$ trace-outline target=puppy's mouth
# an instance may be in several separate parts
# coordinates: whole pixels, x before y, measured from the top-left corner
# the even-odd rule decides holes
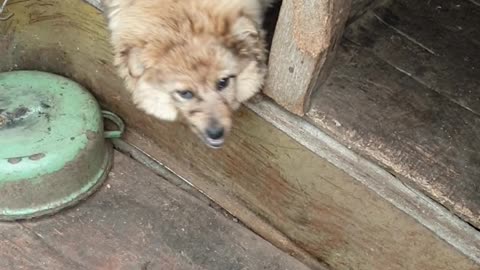
[[[219,139],[214,139],[210,138],[203,132],[199,131],[199,129],[192,125],[189,126],[192,128],[194,134],[195,134],[201,139],[204,144],[213,149],[221,149],[225,142],[225,138],[223,137]]]
[[[214,149],[218,149],[222,147],[225,141],[225,139],[224,138],[218,139],[212,139],[205,136],[204,137],[204,141],[209,147]]]

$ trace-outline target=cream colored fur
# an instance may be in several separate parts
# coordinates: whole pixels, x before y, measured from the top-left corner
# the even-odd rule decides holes
[[[273,0],[104,0],[108,17],[115,57],[114,62],[118,69],[119,74],[125,81],[127,89],[131,92],[134,103],[145,112],[162,120],[173,121],[183,118],[200,137],[205,138],[205,130],[214,123],[220,125],[228,132],[231,128],[231,115],[242,103],[258,93],[263,85],[266,74],[266,53],[264,35],[261,26],[264,12]],[[220,82],[228,77],[228,86],[219,90]],[[193,98],[185,99],[186,91],[193,93]]]

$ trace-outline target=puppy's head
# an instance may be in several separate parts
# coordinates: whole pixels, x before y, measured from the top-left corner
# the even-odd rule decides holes
[[[225,22],[220,33],[201,33],[197,35],[193,34],[185,38],[176,38],[171,40],[159,39],[153,39],[127,47],[122,51],[117,59],[117,64],[124,67],[127,84],[132,92],[133,98],[137,106],[146,112],[162,120],[173,121],[180,119],[184,120],[199,137],[210,147],[217,148],[221,147],[232,126],[232,112],[238,108],[240,104],[256,94],[260,89],[263,83],[266,71],[265,59],[266,55],[263,37],[253,21],[241,16],[230,24]]]

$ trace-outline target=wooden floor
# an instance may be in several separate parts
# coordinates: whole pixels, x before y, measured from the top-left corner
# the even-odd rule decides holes
[[[393,0],[369,10],[348,25],[344,39],[338,53],[335,68],[328,80],[317,91],[307,118],[311,122],[357,152],[380,164],[408,185],[421,190],[480,230],[480,7],[477,2],[465,0],[431,0],[425,1],[403,0]]]
[[[301,259],[313,269],[322,269],[324,265],[341,270],[402,270],[406,269],[467,270],[478,269],[478,236],[463,228],[467,226],[448,215],[443,215],[446,211],[421,197],[413,198],[414,192],[400,185],[384,185],[380,182],[393,179],[349,152],[333,152],[342,149],[338,143],[322,135],[322,140],[310,140],[329,152],[314,151],[280,127],[284,115],[292,116],[269,102],[260,102],[253,111],[243,108],[236,115],[234,129],[227,145],[221,151],[209,151],[184,125],[160,122],[135,109],[113,66],[107,28],[102,13],[81,0],[44,0],[40,1],[10,1],[8,9],[16,14],[12,19],[0,24],[0,70],[25,69],[42,70],[61,74],[78,82],[90,90],[105,107],[121,116],[128,126],[124,139],[194,185],[269,241]],[[184,195],[175,188],[163,188],[162,180],[144,170],[134,170],[117,157],[116,168],[108,183],[97,195],[77,208],[38,222],[4,225],[0,227],[0,269],[43,269],[69,269],[214,269],[299,269],[303,267],[290,267],[283,254],[264,252],[242,235],[252,235],[216,213],[201,202]],[[349,118],[331,114],[335,108],[327,103],[316,111],[321,115],[323,108],[334,137],[342,139],[342,130],[334,130],[339,125],[349,131],[364,127],[355,123],[355,115]],[[318,131],[296,117],[292,122],[283,123],[299,134],[316,135]],[[336,102],[345,111],[354,100],[358,91],[342,90]],[[360,130],[374,136],[376,131],[367,127]],[[266,244],[254,236],[253,241],[263,248]],[[382,152],[382,147],[370,147],[369,151]],[[344,50],[351,50],[351,43],[344,43]],[[323,97],[333,99],[334,95],[324,92]],[[353,61],[351,69],[361,76]],[[344,162],[356,170],[345,169]],[[376,179],[364,181],[363,176]],[[333,74],[342,74],[338,68]],[[216,221],[210,226],[209,219]]]
[[[34,221],[13,223],[0,223],[0,270],[34,269],[63,270],[69,269],[74,270],[178,270],[182,269],[215,270],[263,269],[272,270],[305,270],[309,269],[245,228],[199,200],[156,175],[135,161],[117,152],[115,156],[114,168],[104,186],[95,195],[78,206],[53,216]]]

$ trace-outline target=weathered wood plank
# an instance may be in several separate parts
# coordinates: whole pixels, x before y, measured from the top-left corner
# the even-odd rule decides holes
[[[456,103],[480,115],[480,31],[478,25],[480,25],[480,8],[468,1],[457,0],[441,1],[443,0],[419,1],[402,0],[374,9],[348,27],[344,34],[346,38],[360,45],[368,48],[377,56],[427,87],[449,98]]]
[[[349,21],[356,19],[357,17],[361,15],[368,10],[368,9],[372,4],[373,2],[377,2],[380,0],[352,0],[351,9],[349,17]]]
[[[475,43],[475,32],[480,21],[480,9],[467,1],[426,1],[419,3],[406,0],[393,2],[389,5],[370,11],[346,29],[344,37],[363,48],[348,47],[336,63],[336,70],[325,87],[318,94],[310,116],[317,125],[328,130],[346,144],[351,145],[359,152],[379,162],[417,186],[458,215],[480,228],[480,181],[480,43]]]
[[[158,129],[164,135],[168,130],[155,126],[142,130],[153,142],[128,133],[127,139],[141,149],[147,149],[148,153],[192,183],[241,220],[249,224],[251,220],[245,212],[254,211],[306,250],[335,269],[357,269],[362,270],[383,269],[480,269],[480,265],[459,263],[461,259],[453,258],[445,253],[450,247],[437,237],[430,238],[431,232],[404,213],[379,197],[343,172],[299,145],[285,135],[269,126],[267,122],[257,119],[251,112],[243,111],[238,123],[233,144],[221,152],[205,152],[203,146],[190,143],[193,137],[183,135],[187,130],[175,132],[177,139],[172,146],[170,135],[158,136]],[[478,235],[464,235],[474,237],[472,251],[479,251]],[[180,148],[173,149],[183,142],[188,142]],[[440,260],[446,256],[450,259]],[[457,261],[454,265],[450,260]]]
[[[480,261],[475,255],[480,248],[477,243],[479,238],[438,205],[431,206],[425,211],[422,207],[432,203],[426,198],[406,192],[407,188],[398,183],[393,187],[381,176],[382,189],[405,196],[410,210],[422,215],[423,223],[396,207],[378,192],[352,177],[298,143],[251,111],[244,108],[237,114],[235,128],[226,148],[220,151],[212,151],[203,146],[185,126],[160,122],[134,109],[127,94],[110,63],[111,55],[108,44],[108,34],[101,15],[90,7],[74,0],[52,1],[48,8],[38,5],[27,7],[23,1],[11,6],[19,11],[18,21],[2,30],[5,38],[0,47],[8,58],[0,63],[0,69],[17,68],[33,68],[53,71],[69,76],[91,89],[100,101],[110,109],[120,114],[126,121],[130,130],[135,130],[141,134],[141,139],[128,133],[127,139],[192,183],[210,197],[256,231],[263,231],[258,226],[260,219],[270,224],[320,261],[324,261],[336,269],[382,270],[411,269],[454,269],[465,270],[480,269],[474,260]],[[450,234],[440,239],[435,230],[438,222]],[[40,14],[49,20],[31,22],[28,18]],[[362,172],[362,177],[368,178],[371,172]],[[284,117],[288,113],[277,113],[276,117]],[[456,243],[454,247],[441,239],[448,239],[450,243]],[[320,146],[327,149],[332,142]],[[320,269],[318,264],[311,269]],[[361,160],[356,155],[353,160]],[[431,221],[429,226],[422,225]]]
[[[314,105],[308,115],[313,122],[359,153],[379,162],[398,176],[403,178],[468,221],[480,228],[480,201],[478,194],[480,185],[480,117],[414,80],[366,50],[346,42],[338,56],[335,69],[325,85],[316,93]]]
[[[350,0],[315,0],[311,1],[289,0],[284,0],[282,5],[277,23],[269,58],[269,73],[264,91],[264,93],[276,102],[295,114],[303,115],[308,108],[311,93],[317,84],[322,82],[328,75],[335,52],[337,42],[342,35],[344,25],[348,17],[350,8]]]
[[[104,186],[91,198],[73,208],[50,217],[32,221],[9,224],[0,224],[0,270],[33,269],[64,270],[130,270],[134,269],[167,270],[219,270],[232,269],[309,270],[306,266],[276,248],[238,223],[225,217],[219,212],[167,182],[140,164],[116,151],[114,166]]]

